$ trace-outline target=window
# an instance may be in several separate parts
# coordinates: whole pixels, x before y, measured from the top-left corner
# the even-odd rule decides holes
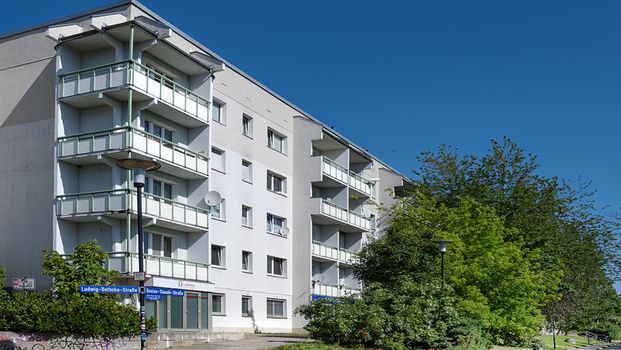
[[[210,159],[212,169],[217,170],[223,172],[225,172],[225,152],[217,148],[213,147],[212,146],[211,153],[211,161]]]
[[[252,272],[252,252],[246,251],[242,251],[242,271],[248,272]]]
[[[144,236],[145,240],[144,241],[145,250],[148,254],[158,256],[167,257],[171,258],[173,250],[172,243],[173,239],[171,237],[153,233],[146,233]],[[151,247],[149,248],[149,243]]]
[[[212,314],[215,315],[225,315],[225,295],[223,294],[212,294]]]
[[[246,160],[242,160],[242,180],[249,183],[252,183],[252,163]]]
[[[252,215],[252,208],[247,206],[242,205],[242,225],[247,227],[251,227],[253,226]]]
[[[276,318],[285,318],[286,316],[286,302],[285,300],[273,299],[267,299],[267,317]]]
[[[212,120],[213,120],[220,123],[225,124],[224,105],[225,104],[215,100],[214,100],[212,104]]]
[[[212,245],[211,248],[211,262],[212,266],[225,267],[225,247],[216,245]]]
[[[173,196],[173,185],[169,183],[164,182],[160,179],[156,179],[147,176],[145,179],[145,183],[144,192],[151,194],[155,196],[162,197],[166,199],[172,200]]]
[[[221,220],[226,220],[225,199],[222,199],[220,203],[214,206],[210,207],[210,214],[211,218]]]
[[[286,276],[286,263],[285,265],[286,260],[281,258],[273,257],[268,255],[267,258],[267,273],[271,275],[282,276]]]
[[[144,128],[145,132],[149,133],[166,141],[173,142],[173,130],[170,129],[158,124],[144,120]]]
[[[267,189],[274,192],[281,193],[286,193],[286,178],[281,176],[274,173],[268,172],[267,175]]]
[[[252,134],[253,118],[245,114],[243,114],[242,119],[242,134],[249,137],[252,137]]]
[[[267,216],[267,232],[282,235],[284,235],[284,231],[285,227],[286,219],[276,216],[272,214],[268,213]]]
[[[251,316],[253,310],[252,309],[252,297],[250,296],[242,296],[242,316],[247,317]]]
[[[269,128],[267,134],[268,140],[268,147],[280,152],[286,154],[287,150],[287,137],[274,131],[270,129]]]

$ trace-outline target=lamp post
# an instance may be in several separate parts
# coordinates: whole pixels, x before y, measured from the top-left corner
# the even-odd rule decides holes
[[[117,166],[121,168],[133,171],[133,183],[137,190],[137,225],[138,243],[139,265],[139,272],[137,278],[139,281],[140,325],[140,332],[141,350],[145,350],[145,344],[147,336],[146,331],[145,297],[144,284],[145,279],[144,260],[144,243],[142,219],[142,189],[145,184],[145,171],[158,170],[161,166],[158,162],[151,160],[144,160],[128,158],[117,161]]]
[[[445,279],[444,274],[445,276],[445,256],[447,245],[448,243],[452,243],[454,241],[448,240],[436,240],[433,242],[435,242],[439,243],[440,247],[441,259],[441,273],[442,289],[444,289]]]

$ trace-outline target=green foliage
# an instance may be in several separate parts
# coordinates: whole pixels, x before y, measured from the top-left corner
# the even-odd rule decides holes
[[[41,293],[29,292],[25,294],[13,293],[0,302],[0,329],[21,332],[39,332],[52,334],[73,335],[92,337],[116,337],[137,335],[140,331],[139,313],[134,307],[120,304],[115,295],[79,294],[79,286],[83,284],[102,285],[111,285],[118,274],[104,269],[105,255],[96,242],[87,242],[77,246],[74,254],[64,258],[55,252],[45,252],[43,264],[43,271],[54,278],[50,293]],[[156,327],[155,320],[151,319],[148,323],[148,330]]]
[[[327,343],[338,344],[344,346],[361,346],[384,349],[447,348],[452,342],[451,334],[457,332],[456,328],[459,323],[458,315],[453,306],[453,299],[436,284],[419,284],[410,281],[388,289],[376,283],[365,289],[362,298],[351,298],[323,299],[300,307],[295,311],[310,321],[305,328],[313,337]]]

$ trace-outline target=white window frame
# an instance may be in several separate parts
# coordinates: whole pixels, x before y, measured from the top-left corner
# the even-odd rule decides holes
[[[221,316],[225,316],[226,314],[226,295],[221,293],[212,293],[211,297],[211,301],[212,315]],[[220,303],[221,309],[219,312],[215,312],[213,309],[214,304],[215,306],[214,299],[215,298],[220,298]]]
[[[210,217],[213,219],[222,221],[226,221],[226,200],[222,198],[221,202],[216,205],[211,207],[209,211]]]
[[[267,298],[266,303],[266,312],[267,318],[287,318],[287,304],[286,300],[282,299],[271,298]],[[275,303],[282,303],[282,307],[283,313],[282,315],[278,315],[274,314],[274,310],[273,303],[271,309],[270,306],[270,302]]]
[[[267,146],[272,149],[278,152],[287,155],[287,149],[288,137],[270,128],[268,128],[267,133],[267,140],[268,138]],[[278,143],[274,142],[277,138],[280,142]],[[281,147],[276,146],[280,143]]]
[[[286,195],[287,191],[287,179],[286,177],[268,170],[267,173],[266,180],[266,186],[268,191],[279,194]],[[277,188],[276,184],[276,180],[277,178],[280,182],[280,191],[275,189]]]
[[[253,182],[253,163],[245,159],[242,159],[242,164],[241,162],[242,170],[242,181],[252,184]]]
[[[287,219],[270,213],[267,213],[266,220],[266,232],[277,235],[284,236],[284,233],[280,231],[286,229]],[[278,221],[280,221],[280,226],[277,230],[277,226],[275,223]]]
[[[211,256],[210,258],[211,266],[216,267],[222,268],[226,268],[226,249],[225,247],[220,245],[212,244],[211,246],[211,250],[210,252]],[[218,256],[219,264],[214,263],[214,249],[215,247],[218,251]]]
[[[226,152],[223,150],[217,147],[212,147],[211,150],[211,158],[210,162],[211,166],[212,169],[223,173],[226,173]],[[215,156],[219,153],[220,153],[218,156],[221,161],[218,167],[215,166],[218,165],[214,160],[217,157]]]
[[[242,250],[242,262],[241,266],[242,268],[242,272],[252,273],[253,271],[253,252],[249,251]],[[244,259],[246,258],[248,259],[245,263]],[[243,265],[245,264],[246,266]]]
[[[144,248],[145,254],[155,256],[172,258],[176,258],[177,254],[177,242],[175,236],[165,234],[157,232],[144,232]],[[170,240],[170,256],[165,255],[166,252],[164,248],[166,239]],[[154,249],[154,241],[159,240],[161,249],[156,253]]]
[[[212,109],[211,114],[212,120],[220,124],[225,125],[226,125],[226,104],[220,100],[214,99],[212,103]],[[214,119],[215,115],[214,110],[217,107],[215,106],[219,106],[218,111],[219,109],[219,117],[218,119]]]
[[[252,207],[244,205],[242,205],[241,222],[244,227],[252,228],[253,226],[253,211]]]
[[[241,306],[241,311],[242,317],[251,317],[253,313],[252,296],[246,295],[242,295]],[[245,314],[243,310],[244,299],[248,300],[247,311]]]
[[[287,276],[287,261],[286,259],[273,256],[267,255],[267,272],[268,276],[284,277],[285,279]],[[280,269],[282,273],[280,274],[275,273],[276,267],[276,263],[280,263],[281,264]]]
[[[171,143],[175,143],[176,135],[176,130],[170,127],[159,122],[154,121],[150,119],[145,119],[143,123],[143,130],[151,136],[158,138]],[[155,127],[159,127],[161,130],[159,137],[155,132]],[[170,132],[170,141],[166,136],[166,132]]]
[[[250,138],[253,138],[253,118],[248,115],[244,113],[243,115],[242,113],[242,135],[246,136]]]
[[[177,184],[163,179],[158,177],[149,176],[145,176],[145,182],[144,193],[150,195],[163,198],[167,200],[173,201],[176,197],[176,193],[175,192]],[[154,193],[156,181],[160,183],[160,194]],[[166,187],[169,186],[170,190],[170,199],[166,195]],[[159,199],[160,198],[154,198]]]

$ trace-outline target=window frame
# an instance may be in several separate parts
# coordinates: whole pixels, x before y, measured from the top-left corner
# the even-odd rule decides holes
[[[242,181],[251,184],[253,183],[253,163],[243,158],[241,163],[242,169]],[[244,177],[244,169],[247,169],[246,175],[247,174],[250,176]],[[247,164],[248,166],[244,165]]]
[[[225,269],[226,267],[226,247],[224,246],[219,245],[215,244],[211,244],[210,253],[210,264],[212,267]],[[219,254],[216,255],[219,257],[219,262],[218,264],[214,263],[214,249],[217,249]]]
[[[213,219],[221,221],[226,221],[226,201],[223,197],[222,197],[221,202],[216,205],[211,207],[209,211],[210,218]],[[214,216],[214,208],[217,212],[219,216]]]
[[[287,177],[284,176],[268,170],[267,172],[266,179],[266,187],[268,191],[282,195],[287,195]],[[275,179],[279,179],[280,181],[280,186],[281,190],[279,191],[275,190]]]
[[[253,228],[253,208],[249,206],[245,205],[242,204],[241,213],[241,226],[249,228]],[[246,221],[244,224],[244,217]],[[246,216],[244,216],[244,213],[246,213]]]
[[[226,151],[220,148],[213,146],[211,147],[210,156],[210,168],[214,170],[222,173],[226,173]],[[213,160],[215,157],[213,155],[219,153],[217,152],[221,152],[219,156],[221,160],[220,165],[221,163],[221,168],[218,168],[214,167],[214,163]]]
[[[282,230],[286,229],[287,219],[274,214],[268,212],[266,215],[266,232],[268,233],[273,234],[284,237],[286,236],[282,233],[273,229],[277,226],[274,225],[274,220],[276,219],[280,220],[281,226],[280,224],[280,229]]]
[[[285,278],[287,277],[287,260],[283,258],[267,255],[267,275],[269,276]],[[275,273],[275,262],[278,261],[281,263],[280,269],[282,273],[283,274],[279,274]]]
[[[266,300],[266,317],[269,318],[273,318],[286,319],[287,317],[287,303],[286,299],[268,298]],[[283,312],[282,315],[278,315],[273,312],[275,308],[273,303],[277,303],[275,302],[282,303],[282,308]],[[270,302],[272,302],[272,306],[270,309]]]
[[[214,98],[212,102],[211,120],[220,124],[226,126],[226,103]],[[220,106],[218,108],[219,112],[219,116],[218,120],[214,119],[214,114],[213,110],[216,106]]]
[[[223,293],[212,293],[211,296],[211,309],[212,315],[217,316],[226,316],[226,295]],[[220,298],[220,311],[216,312],[215,310],[214,312],[214,305],[216,305],[215,301],[214,303],[214,298]]]
[[[242,262],[241,266],[242,272],[248,273],[252,273],[253,271],[253,253],[250,251],[242,250]],[[247,256],[248,261],[246,263],[247,265],[245,269],[244,267],[244,260]]]
[[[252,139],[253,137],[253,118],[247,114],[243,113],[242,116],[242,135]],[[246,129],[246,125],[248,126]]]
[[[278,132],[273,129],[268,127],[267,132],[267,147],[278,152],[282,154],[287,155],[288,149],[288,137],[283,134]],[[274,140],[277,136],[280,140],[280,143],[282,147],[280,149],[275,146],[275,144]]]
[[[242,295],[241,300],[241,311],[242,317],[252,317],[253,312],[252,297],[253,296],[246,295]],[[247,312],[245,314],[244,311],[244,299],[248,300],[247,308]]]

